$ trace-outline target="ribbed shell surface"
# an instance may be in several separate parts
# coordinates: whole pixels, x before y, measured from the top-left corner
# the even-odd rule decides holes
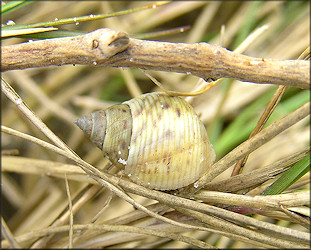
[[[195,182],[207,169],[215,159],[215,153],[208,139],[205,127],[189,104],[181,98],[177,97],[170,97],[163,93],[150,93],[130,100],[124,103],[130,106],[132,118],[132,133],[130,143],[129,155],[125,165],[125,174],[136,183],[153,189],[166,190],[170,190],[183,187]]]

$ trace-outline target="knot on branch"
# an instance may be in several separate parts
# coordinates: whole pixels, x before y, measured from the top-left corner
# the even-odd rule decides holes
[[[99,29],[93,32],[91,32],[85,35],[85,39],[90,40],[91,40],[91,48],[93,54],[95,51],[95,56],[98,61],[105,60],[128,48],[130,39],[129,38],[128,34],[124,32],[115,31],[107,28],[102,28],[104,29]]]

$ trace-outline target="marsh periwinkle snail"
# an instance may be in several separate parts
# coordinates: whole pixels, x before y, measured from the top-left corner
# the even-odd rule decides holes
[[[133,182],[151,189],[164,190],[171,190],[181,188],[189,185],[195,182],[211,165],[215,159],[215,153],[212,146],[209,141],[205,127],[191,106],[186,101],[179,97],[171,97],[164,93],[156,92],[142,95],[125,102],[121,104],[112,106],[106,109],[97,111],[78,119],[75,123],[90,139],[97,147],[101,149],[114,165],[124,170],[124,172]]]

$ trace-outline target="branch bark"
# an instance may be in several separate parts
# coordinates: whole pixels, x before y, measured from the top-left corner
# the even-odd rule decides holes
[[[68,64],[96,65],[118,67],[131,67],[149,70],[166,71],[182,73],[190,73],[196,76],[206,79],[233,78],[241,81],[292,86],[305,89],[310,89],[310,62],[305,60],[279,60],[249,57],[244,55],[232,52],[222,47],[205,43],[185,44],[187,43],[175,43],[152,41],[129,38],[127,34],[123,32],[119,32],[104,28],[94,31],[81,36],[66,38],[58,38],[7,46],[2,47],[2,71],[31,68],[33,67],[56,66]]]
[[[49,39],[24,43],[1,47],[1,71],[31,68],[35,67],[56,66],[71,64],[96,65],[98,60],[103,61],[110,57],[127,48],[129,44],[129,38],[127,33],[114,31],[107,28],[103,28],[80,36],[61,38]]]

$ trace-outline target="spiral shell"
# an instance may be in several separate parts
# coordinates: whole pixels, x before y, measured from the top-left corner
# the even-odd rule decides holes
[[[141,185],[152,189],[165,190],[171,190],[181,188],[195,182],[211,165],[215,159],[215,153],[212,146],[209,141],[205,127],[198,117],[193,109],[186,101],[179,97],[173,97],[169,96],[164,93],[148,93],[125,102],[119,105],[115,105],[103,110],[97,111],[87,116],[81,117],[75,122],[79,128],[83,130],[90,138],[92,142],[96,144],[115,165],[123,169],[126,175],[134,182]]]

